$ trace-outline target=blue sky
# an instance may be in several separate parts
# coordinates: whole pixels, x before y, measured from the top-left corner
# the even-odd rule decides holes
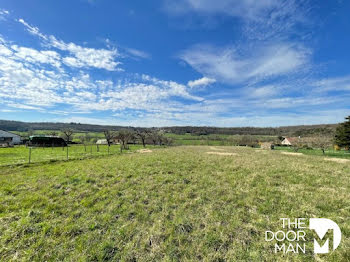
[[[238,0],[176,0],[122,1],[92,0],[48,1],[2,0],[0,4],[0,119],[35,121],[73,122],[118,125],[137,126],[203,125],[216,126],[276,126],[341,122],[350,112],[350,44],[350,1]]]

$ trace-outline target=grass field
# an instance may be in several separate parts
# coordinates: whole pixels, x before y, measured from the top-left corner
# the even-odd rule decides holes
[[[110,145],[109,150],[107,145],[86,145],[86,147],[82,145],[70,145],[68,149],[68,159],[79,159],[103,156],[110,154],[120,154],[120,145]],[[13,148],[0,148],[0,166],[20,164],[24,164],[29,162],[29,148],[22,146],[17,146]],[[35,163],[53,161],[67,160],[67,148],[56,147],[52,148],[31,148],[31,163]],[[350,159],[350,152],[342,150],[343,151],[326,150],[324,157],[332,157]],[[298,152],[308,155],[314,155],[323,156],[321,149],[299,149]],[[183,145],[203,145],[200,140],[189,140],[185,139],[180,143]],[[129,150],[124,152],[132,152],[141,148],[141,145],[135,144],[137,145],[129,145]],[[275,147],[275,150],[278,150],[290,152],[294,152],[293,148],[287,147]],[[222,145],[221,141],[210,140],[209,144],[213,146],[218,146]],[[147,145],[151,148],[154,148],[154,146]]]
[[[29,155],[31,155],[30,158],[31,163],[35,163],[48,161],[52,161],[67,160],[67,149],[68,151],[68,159],[80,159],[92,157],[104,156],[110,154],[120,154],[120,145],[111,145],[108,149],[108,145],[85,145],[71,145],[68,147],[35,147],[31,148],[31,152],[29,151],[30,149],[24,146],[16,146],[12,148],[0,148],[0,166],[9,165],[20,164],[24,164],[29,162]],[[140,145],[129,145],[129,150],[123,152],[132,152],[143,147]]]
[[[350,256],[350,164],[327,161],[321,156],[299,155],[286,155],[279,151],[266,151],[242,147],[183,146],[179,147],[151,149],[154,152],[113,155],[90,159],[7,167],[0,167],[0,261],[195,261],[350,261]],[[329,218],[336,222],[342,230],[342,241],[338,249],[328,255],[313,255],[310,248],[306,254],[274,254],[273,244],[264,241],[264,232],[268,230],[275,231],[280,230],[280,217]]]
[[[193,135],[188,133],[182,135],[167,133],[166,136],[173,139],[175,145],[196,145],[219,146],[232,146],[236,145],[239,140],[241,139],[243,135],[226,135],[220,134],[198,135]],[[277,138],[276,136],[258,135],[252,135],[250,136],[261,142],[272,141]]]
[[[333,150],[327,149],[329,150],[325,150],[325,154],[324,155],[321,149],[298,149],[298,151],[297,152],[308,155],[322,156],[331,157],[341,158],[350,159],[350,151],[344,150],[338,150],[340,151]],[[280,147],[275,147],[275,150],[278,150],[290,152],[295,152],[294,148],[282,146]]]

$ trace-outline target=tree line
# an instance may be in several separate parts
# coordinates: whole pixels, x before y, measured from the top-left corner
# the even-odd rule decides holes
[[[296,126],[274,127],[234,127],[226,128],[202,126],[203,127],[189,126],[179,126],[165,127],[161,128],[164,132],[169,133],[180,134],[178,135],[189,133],[195,136],[214,134],[233,135],[256,135],[287,136],[312,136],[321,135],[334,136],[337,125],[335,124],[326,124],[324,125],[312,125]],[[72,129],[78,132],[103,132],[106,130],[116,130],[127,129],[135,131],[139,130],[146,131],[154,131],[156,128],[148,128],[130,127],[116,126],[96,125],[76,123],[69,123],[27,122],[0,120],[0,130],[26,132],[33,130],[49,130],[56,131],[54,130]]]
[[[142,144],[145,148],[147,144],[156,145],[172,145],[173,139],[165,136],[163,131],[157,130],[148,130],[140,129],[136,130],[130,129],[123,129],[117,130],[107,129],[103,131],[104,138],[108,146],[118,143],[120,146],[121,151],[127,149],[129,149],[128,144]],[[63,137],[67,143],[72,143],[73,136],[76,131],[69,128],[61,130]],[[90,142],[92,138],[87,132],[86,134],[78,137],[81,143],[85,145],[85,144]],[[57,135],[57,132],[51,132],[50,135]]]

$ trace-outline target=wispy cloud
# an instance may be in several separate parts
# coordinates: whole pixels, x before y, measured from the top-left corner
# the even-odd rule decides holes
[[[2,20],[6,20],[7,16],[11,13],[9,11],[4,9],[0,9],[0,22]]]
[[[17,20],[25,26],[28,32],[39,37],[44,40],[47,46],[52,47],[58,49],[62,51],[67,51],[71,56],[66,56],[62,58],[62,62],[68,66],[80,68],[89,67],[108,70],[108,71],[112,71],[121,70],[118,66],[122,63],[115,60],[119,55],[116,49],[111,50],[105,49],[97,49],[93,48],[83,47],[74,43],[67,43],[63,41],[58,39],[52,35],[46,35],[40,32],[39,28],[30,25],[22,19]]]
[[[285,40],[286,33],[296,32],[294,30],[297,25],[310,23],[310,8],[308,7],[309,1],[284,0],[286,1],[272,0],[257,1],[251,0],[219,0],[215,1],[209,0],[177,0],[179,1],[164,0],[164,8],[170,15],[183,16],[185,15],[192,16],[196,14],[203,20],[207,20],[211,21],[216,20],[223,16],[231,17],[241,20],[242,26],[242,33],[247,37],[251,39],[265,40],[273,38],[279,38],[283,35]],[[221,23],[216,23],[217,27]]]
[[[126,52],[132,56],[132,57],[146,59],[150,59],[151,57],[152,56],[148,53],[137,49],[131,48],[125,48]]]
[[[244,0],[220,0],[216,1],[206,0],[180,0],[178,1],[165,1],[165,7],[167,11],[173,14],[181,14],[189,12],[198,12],[206,14],[224,14],[232,16],[241,17],[245,17],[251,19],[257,19],[261,16],[266,14],[266,12],[275,8],[279,5],[279,1],[275,0],[260,1]]]
[[[306,48],[297,44],[275,43],[270,43],[253,50],[245,50],[242,54],[242,50],[238,51],[233,47],[228,47],[222,48],[209,45],[197,45],[185,50],[180,54],[180,58],[186,62],[199,72],[215,79],[220,82],[224,82],[230,84],[240,83],[244,81],[252,80],[256,81],[297,72],[305,68],[310,58],[310,51]]]
[[[312,86],[316,88],[315,91],[321,92],[336,91],[350,91],[350,75],[347,76],[337,77],[328,78],[319,80],[312,83]]]
[[[188,82],[188,86],[192,88],[200,86],[204,87],[214,83],[216,82],[216,80],[211,78],[205,77],[195,80],[191,81]]]

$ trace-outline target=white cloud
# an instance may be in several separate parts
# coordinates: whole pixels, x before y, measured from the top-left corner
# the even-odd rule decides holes
[[[208,45],[197,45],[184,51],[180,54],[180,58],[186,62],[199,72],[215,79],[220,82],[224,82],[234,84],[249,80],[261,80],[267,78],[293,73],[305,68],[309,60],[310,51],[302,46],[283,43],[273,44],[262,46],[255,50],[247,50],[238,52],[235,48],[219,48]]]
[[[59,54],[57,52],[49,50],[43,51],[38,51],[34,49],[25,47],[19,47],[16,45],[12,45],[11,48],[14,52],[14,56],[19,59],[24,60],[31,63],[43,63],[50,64],[56,67],[60,67],[61,65],[61,61],[60,63],[61,58]]]
[[[108,70],[109,71],[114,71],[121,70],[118,66],[122,63],[115,60],[119,55],[116,49],[111,50],[107,49],[99,49],[83,47],[73,43],[66,43],[62,40],[58,40],[55,36],[50,35],[48,36],[40,32],[39,28],[31,26],[27,22],[22,19],[19,19],[18,22],[22,23],[26,28],[28,32],[39,37],[46,42],[47,46],[56,48],[62,51],[67,51],[72,57],[68,56],[62,59],[67,66],[81,68],[85,67],[89,67]]]
[[[50,35],[50,44],[54,47],[59,49],[63,51],[67,51],[75,57],[67,57],[63,59],[63,62],[70,66],[77,67],[91,67],[103,69],[110,71],[115,71],[121,63],[114,61],[118,54],[117,50],[98,49],[82,47],[73,43],[68,43],[68,44],[58,40],[54,37]]]
[[[26,27],[27,31],[32,34],[38,36],[43,39],[46,40],[48,39],[47,36],[41,33],[38,27],[35,27],[30,25],[25,21],[22,19],[18,19],[18,22],[22,24]]]
[[[6,20],[7,16],[11,13],[9,11],[4,9],[0,9],[0,22],[2,20]]]
[[[203,77],[203,78],[191,81],[188,82],[188,86],[192,88],[200,86],[206,86],[216,82],[216,80],[211,78],[205,77]]]
[[[34,106],[26,105],[15,103],[11,103],[7,104],[7,106],[12,107],[19,109],[33,110],[38,111],[42,111],[42,108]]]
[[[270,85],[266,85],[264,86],[263,86],[255,88],[247,88],[247,90],[246,92],[249,97],[262,98],[271,97],[276,95],[280,93],[281,89],[281,87],[280,86]]]
[[[100,111],[137,110],[156,111],[171,110],[171,102],[180,99],[190,101],[201,101],[200,97],[190,94],[186,86],[173,81],[165,81],[147,75],[137,76],[134,80],[126,79],[116,83],[110,80],[93,80],[86,71],[66,71],[59,67],[61,58],[55,51],[42,51],[10,44],[0,38],[0,84],[1,90],[0,95],[1,103],[11,108],[18,108],[26,110],[36,110],[41,112],[48,110],[55,114],[60,114],[63,110],[56,110],[57,105],[65,107],[64,111],[88,113],[94,110]],[[182,107],[182,101],[175,106]],[[47,63],[54,66],[48,68]]]
[[[17,112],[17,110],[7,109],[0,109],[0,112],[7,113]]]
[[[8,15],[9,13],[9,11],[4,9],[0,9],[0,15]]]

